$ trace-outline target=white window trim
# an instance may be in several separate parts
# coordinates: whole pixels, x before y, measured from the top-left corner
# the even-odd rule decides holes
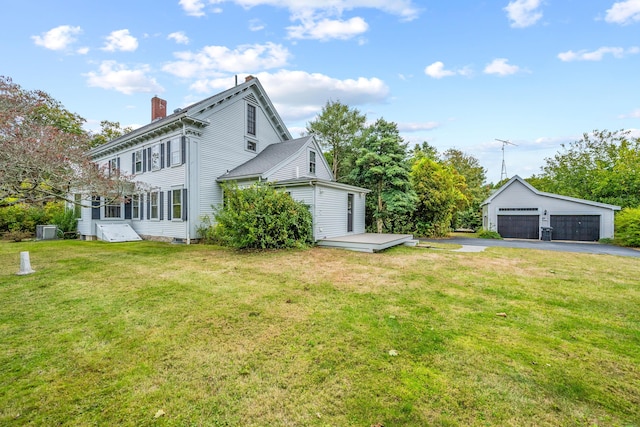
[[[161,145],[159,144],[154,144],[151,148],[151,169],[152,171],[156,171],[161,170],[162,167],[161,162],[162,155],[161,150]]]
[[[171,167],[177,167],[183,165],[182,152],[182,142],[180,138],[176,138],[171,140],[170,159],[171,163]],[[175,162],[174,156],[176,153],[179,159]]]
[[[183,222],[182,216],[184,207],[183,204],[183,187],[171,187],[171,222]],[[175,216],[174,207],[174,196],[175,192],[178,192],[179,196],[180,215],[177,217]]]
[[[257,138],[258,118],[258,106],[250,102],[245,102],[245,133],[248,137],[253,138]],[[249,132],[249,106],[253,107],[255,112],[254,117],[254,132],[253,134]]]
[[[318,153],[314,150],[309,149],[308,154],[308,173],[316,176],[318,164],[317,156],[318,158]],[[313,164],[313,172],[311,169],[311,165]],[[312,161],[312,156],[313,158],[313,163]]]
[[[149,202],[150,206],[149,213],[149,217],[148,219],[152,221],[159,221],[160,219],[160,192],[161,191],[157,190],[155,191],[151,191],[149,194]],[[156,203],[155,205],[156,209],[156,214],[154,218],[153,211],[154,207],[153,200],[154,199],[153,195],[155,195]]]

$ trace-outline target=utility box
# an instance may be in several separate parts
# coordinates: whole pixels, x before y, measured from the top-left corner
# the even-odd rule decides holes
[[[541,227],[541,240],[544,241],[551,241],[552,239],[552,232],[553,228],[551,227]]]
[[[52,240],[57,239],[57,225],[36,225],[36,240]]]

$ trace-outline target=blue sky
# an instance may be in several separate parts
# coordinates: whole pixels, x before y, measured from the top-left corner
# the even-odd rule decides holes
[[[85,1],[20,0],[3,2],[3,24],[0,28],[0,72],[25,88],[45,90],[70,110],[88,119],[87,128],[97,131],[101,120],[119,121],[123,126],[140,126],[150,121],[150,100],[155,94],[167,100],[170,111],[227,89],[250,74],[258,77],[293,135],[298,136],[328,100],[340,101],[365,113],[370,123],[381,117],[397,123],[405,140],[412,146],[425,140],[442,151],[455,147],[478,158],[487,171],[488,182],[497,182],[501,176],[501,139],[514,143],[505,149],[506,173],[526,177],[539,172],[545,158],[553,155],[566,143],[579,139],[585,131],[628,129],[640,137],[640,0],[454,0],[177,0]]]

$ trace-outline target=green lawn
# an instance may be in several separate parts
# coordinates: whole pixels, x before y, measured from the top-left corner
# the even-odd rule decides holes
[[[495,248],[479,253],[457,253],[446,249],[396,248],[376,255],[323,249],[273,252],[239,252],[203,245],[184,246],[150,242],[115,244],[97,242],[63,241],[0,244],[0,425],[263,426],[446,426],[640,426],[640,259],[632,258]],[[29,251],[35,274],[18,277],[20,251]]]

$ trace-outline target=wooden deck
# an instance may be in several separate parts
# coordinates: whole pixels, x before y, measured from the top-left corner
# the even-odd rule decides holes
[[[336,248],[340,248],[354,251],[369,252],[369,253],[381,251],[390,247],[400,245],[414,246],[419,242],[413,239],[413,235],[403,234],[392,234],[364,233],[362,234],[354,234],[318,240],[317,245],[321,247]]]

